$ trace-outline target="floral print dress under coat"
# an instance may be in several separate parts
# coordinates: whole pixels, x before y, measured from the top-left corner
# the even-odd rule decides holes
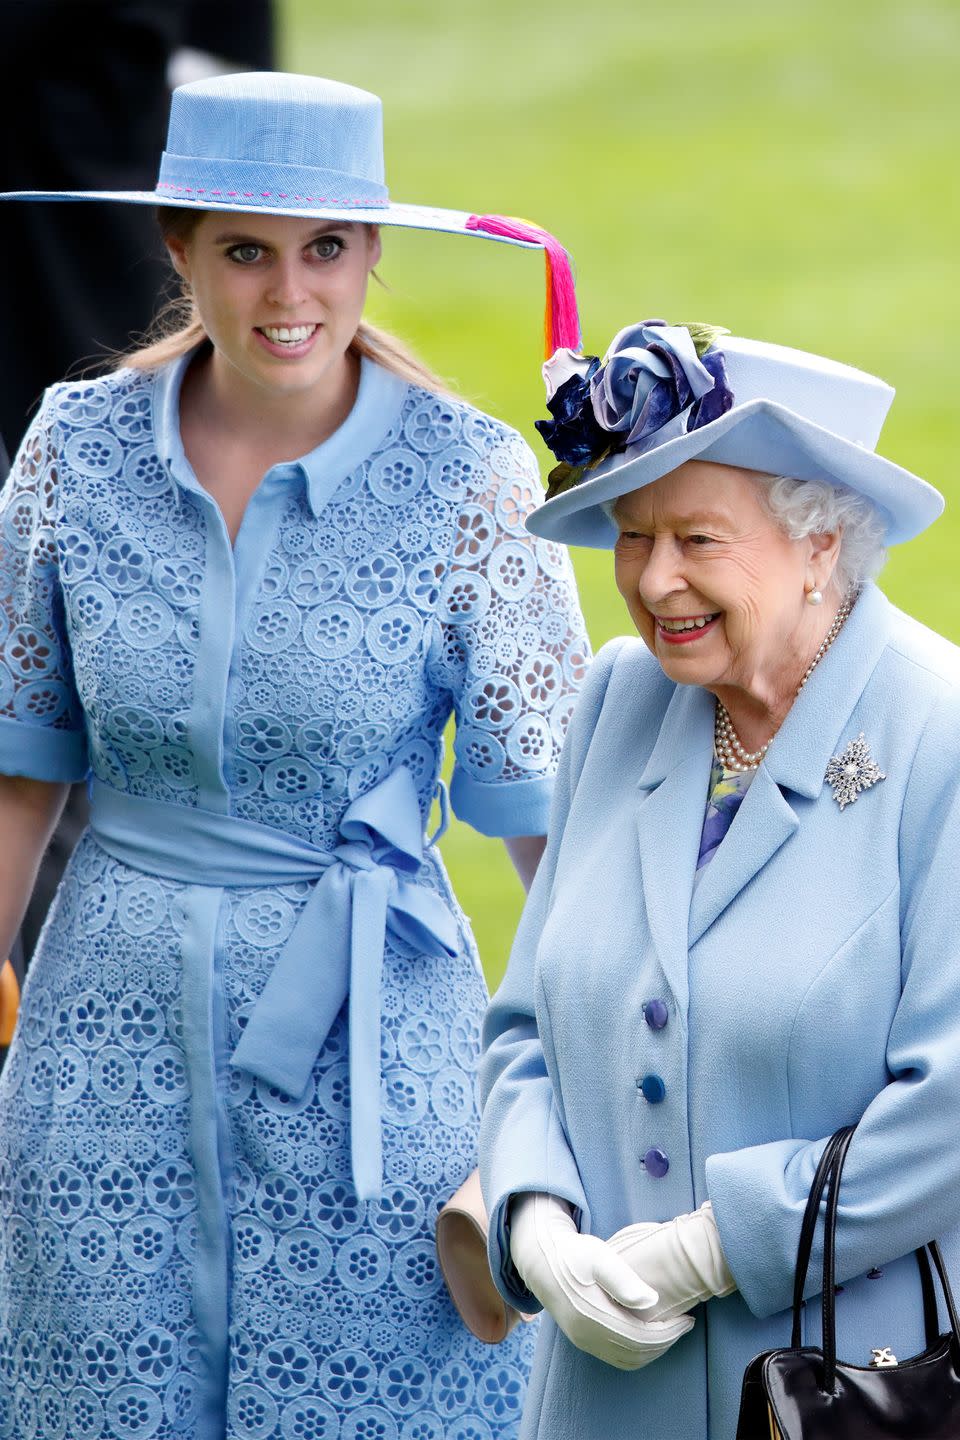
[[[410,883],[450,913],[455,953],[423,953],[388,930],[379,983],[383,1196],[359,1201],[350,1168],[349,1002],[333,1020],[301,1095],[292,1096],[230,1062],[236,1045],[315,886],[309,879],[270,885],[221,884],[201,843],[183,838],[187,879],[151,873],[151,826],[133,827],[144,859],[126,864],[97,840],[98,797],[153,811],[175,837],[177,815],[260,826],[316,853],[336,850],[345,814],[401,769],[410,777],[418,836],[428,820],[448,716],[457,716],[452,802],[458,814],[489,835],[544,831],[553,769],[588,653],[569,564],[562,548],[529,537],[523,522],[538,493],[531,454],[516,434],[465,404],[423,392],[365,361],[356,406],[344,425],[312,455],[270,471],[251,500],[235,545],[183,456],[177,400],[188,357],[151,376],[129,372],[51,390],[2,495],[0,770],[43,780],[95,779],[94,822],[69,864],[30,973],[15,1039],[0,1084],[0,1436],[72,1440],[505,1440],[516,1433],[532,1346],[527,1326],[498,1348],[483,1347],[463,1330],[437,1276],[432,1235],[436,1210],[475,1164],[475,1068],[485,989],[470,932],[431,844]]]
[[[708,795],[696,869],[696,879],[713,857],[730,827],[754,776],[754,771],[735,771],[727,769],[715,755],[710,774]]]

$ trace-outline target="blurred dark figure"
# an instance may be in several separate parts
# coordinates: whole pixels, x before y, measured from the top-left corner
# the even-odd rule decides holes
[[[275,56],[274,14],[272,0],[192,0],[182,5],[183,19],[177,51],[173,55],[167,78],[171,86],[210,74],[215,70],[230,72],[240,69],[263,70],[274,68]]]
[[[184,47],[220,58],[225,68],[273,68],[271,0],[0,0],[0,189],[152,189],[165,136],[169,101],[168,72],[172,57]],[[169,271],[150,208],[76,203],[5,203],[2,208],[4,265],[0,268],[0,313],[4,318],[0,352],[0,433],[12,458],[45,386],[130,345],[130,336],[146,329],[168,284]]]
[[[2,0],[0,14],[0,189],[151,189],[164,138],[168,103],[166,65],[179,36],[178,0]],[[167,275],[150,207],[104,207],[91,203],[7,203],[2,210],[5,263],[0,269],[0,311],[6,318],[0,363],[0,429],[12,456],[46,386],[106,350],[125,348],[131,331],[148,326]]]
[[[177,55],[187,56],[193,75],[216,69],[271,69],[274,61],[272,0],[0,0],[0,189],[153,189],[165,136],[169,101],[168,78]],[[0,482],[47,385],[64,378],[104,367],[147,328],[169,289],[170,271],[151,207],[66,203],[3,202],[0,211],[3,261],[0,272]],[[64,866],[87,817],[83,787],[75,787],[43,864],[21,934],[21,953],[11,958],[20,981]],[[9,1011],[9,975],[0,974],[0,1055],[5,1041],[4,1010]]]

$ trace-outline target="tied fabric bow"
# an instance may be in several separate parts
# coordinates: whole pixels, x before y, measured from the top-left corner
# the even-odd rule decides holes
[[[91,833],[102,848],[125,865],[192,886],[226,889],[317,882],[280,954],[232,1057],[232,1063],[294,1098],[302,1097],[310,1082],[313,1065],[349,992],[351,1151],[355,1187],[361,1199],[378,1198],[381,1189],[380,1076],[381,973],[387,933],[422,953],[442,958],[458,953],[458,923],[442,898],[417,880],[423,858],[422,824],[416,788],[409,771],[402,766],[350,804],[340,824],[340,843],[329,852],[300,837],[241,817],[125,793],[96,780],[92,786]],[[214,950],[215,928],[201,929],[192,938]]]
[[[324,870],[281,953],[232,1056],[232,1064],[293,1097],[300,1098],[307,1089],[315,1061],[344,1000],[349,992],[349,1054],[352,1170],[359,1199],[378,1199],[383,1184],[380,1100],[381,978],[385,939],[388,932],[420,952],[439,957],[456,955],[459,941],[456,921],[444,900],[415,880],[423,859],[420,813],[413,779],[402,766],[349,806],[340,824],[341,843],[331,852],[315,851],[318,863]]]

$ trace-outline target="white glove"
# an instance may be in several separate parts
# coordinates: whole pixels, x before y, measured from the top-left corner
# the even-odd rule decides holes
[[[711,1203],[707,1201],[696,1212],[681,1215],[663,1224],[635,1224],[624,1227],[610,1238],[609,1246],[629,1264],[635,1273],[658,1292],[658,1302],[648,1313],[650,1318],[663,1320],[683,1314],[700,1301],[730,1295],[737,1287],[723,1253]]]
[[[568,1203],[548,1194],[528,1191],[515,1198],[510,1209],[510,1252],[516,1270],[570,1341],[580,1349],[621,1370],[635,1370],[653,1362],[694,1326],[694,1320],[686,1316],[666,1322],[648,1320],[647,1315],[659,1297],[601,1238],[578,1233]]]

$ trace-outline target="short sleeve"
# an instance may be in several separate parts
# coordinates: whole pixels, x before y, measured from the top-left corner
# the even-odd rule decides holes
[[[66,627],[55,531],[58,496],[57,436],[49,395],[15,458],[0,497],[0,773],[54,782],[79,781],[89,768],[82,712],[76,690]]]
[[[524,523],[542,495],[534,455],[519,435],[492,421],[459,515],[451,563],[442,583],[438,605],[440,634],[435,680],[452,694],[456,721],[451,799],[455,813],[485,835],[545,834],[559,754],[574,701],[589,664],[590,652],[569,555],[564,547],[530,536]]]

